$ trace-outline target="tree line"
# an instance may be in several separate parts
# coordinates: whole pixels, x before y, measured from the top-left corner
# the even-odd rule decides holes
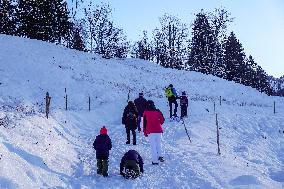
[[[47,1],[45,0],[22,0],[18,1],[6,0],[0,0],[0,33],[25,37],[41,40],[63,45],[69,48],[101,54],[103,58],[125,58],[129,56],[136,58],[152,61],[164,67],[168,68],[188,70],[209,74],[255,88],[260,91],[272,96],[274,92],[268,81],[268,76],[264,70],[257,64],[251,55],[246,56],[241,43],[237,38],[234,32],[228,33],[227,29],[229,25],[233,20],[229,12],[223,8],[216,9],[212,12],[206,12],[203,10],[196,14],[193,23],[190,27],[175,16],[166,14],[159,18],[160,25],[152,31],[151,36],[144,30],[140,39],[135,42],[129,42],[126,36],[121,28],[117,27],[111,17],[112,10],[110,6],[105,4],[97,5],[91,3],[84,7],[82,11],[77,11],[78,5],[83,0],[72,0],[72,5],[68,7],[66,1],[62,0]],[[77,16],[79,12],[83,15]]]

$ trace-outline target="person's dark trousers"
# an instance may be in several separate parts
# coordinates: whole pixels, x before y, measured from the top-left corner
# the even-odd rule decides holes
[[[127,142],[125,143],[130,144],[130,130],[132,132],[133,138],[133,145],[136,145],[136,133],[135,129],[132,129],[126,128],[127,138]]]
[[[187,115],[187,106],[181,106],[181,117],[186,117]]]
[[[108,160],[106,159],[97,159],[97,174],[102,174],[104,176],[108,176]]]
[[[170,117],[175,116],[177,116],[177,110],[178,104],[175,97],[170,97],[168,98],[170,110]],[[175,105],[174,110],[174,114],[172,114],[172,104],[174,104]]]
[[[139,133],[141,130],[141,125],[140,127],[141,123],[141,119],[142,115],[138,115],[138,119],[137,126]]]

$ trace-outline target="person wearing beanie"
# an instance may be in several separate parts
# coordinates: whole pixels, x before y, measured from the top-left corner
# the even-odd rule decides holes
[[[164,160],[161,150],[161,136],[163,132],[162,125],[164,122],[164,117],[162,113],[158,108],[157,110],[154,103],[152,100],[148,100],[148,106],[143,115],[143,128],[144,134],[147,138],[149,135],[150,147],[151,145],[152,161],[152,165],[156,165],[160,164],[157,162],[163,162]]]
[[[126,144],[130,144],[130,131],[132,132],[133,138],[133,145],[136,145],[136,133],[137,125],[138,115],[138,111],[133,101],[129,101],[127,106],[125,107],[122,118],[122,124],[126,125],[125,126],[127,137],[127,139]]]
[[[180,98],[181,115],[181,118],[187,117],[188,100],[187,95],[186,97],[186,92],[184,91],[183,90],[182,95]]]
[[[141,130],[141,125],[140,127],[141,122],[141,119],[145,110],[147,106],[147,101],[143,96],[143,92],[140,92],[139,95],[139,97],[134,100],[134,103],[137,108],[138,112],[138,117],[137,124],[138,132],[142,131]]]
[[[96,150],[97,168],[97,174],[102,175],[105,177],[109,176],[108,175],[108,167],[109,151],[111,150],[112,146],[112,142],[110,138],[107,133],[107,129],[104,125],[100,130],[100,133],[96,138],[93,144],[94,149]]]

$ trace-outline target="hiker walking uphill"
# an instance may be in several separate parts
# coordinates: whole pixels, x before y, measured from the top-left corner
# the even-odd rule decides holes
[[[164,123],[164,119],[163,115],[160,110],[156,109],[155,105],[153,101],[149,100],[147,109],[144,111],[143,118],[143,128],[144,134],[147,138],[149,136],[150,143],[152,155],[152,164],[154,165],[158,165],[158,161],[162,162],[164,161],[161,150],[161,136],[163,132],[162,125]]]
[[[170,110],[170,118],[175,117],[177,117],[177,109],[178,105],[177,100],[178,97],[175,89],[171,83],[165,90],[166,98],[167,96],[169,104]],[[173,103],[175,105],[174,110],[173,114],[172,112],[172,107]]]
[[[127,106],[125,108],[123,113],[122,122],[125,126],[127,136],[127,140],[126,144],[130,144],[130,131],[132,132],[133,138],[133,145],[136,145],[136,134],[137,124],[138,112],[136,107],[133,101],[129,101]]]
[[[97,168],[97,174],[103,175],[105,177],[109,176],[108,175],[108,167],[109,149],[110,151],[112,147],[112,143],[111,140],[107,134],[107,130],[104,125],[100,130],[100,135],[97,136],[93,144],[94,149],[96,150]]]
[[[180,98],[181,115],[181,118],[187,117],[188,100],[187,95],[186,97],[186,92],[184,91],[183,90],[182,95]]]
[[[125,153],[121,160],[120,165],[120,175],[127,179],[133,179],[137,178],[137,177],[141,175],[139,174],[144,172],[143,165],[143,160],[139,153],[137,151],[133,150],[129,150],[129,151]]]
[[[139,97],[138,98],[134,100],[135,106],[137,107],[138,113],[138,118],[137,125],[139,133],[141,130],[141,125],[140,127],[141,119],[142,115],[143,117],[143,112],[144,112],[147,106],[147,100],[143,97],[143,93],[141,93],[143,92],[139,93]]]

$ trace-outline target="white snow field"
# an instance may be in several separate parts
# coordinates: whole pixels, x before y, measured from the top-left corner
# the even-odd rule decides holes
[[[72,50],[40,41],[8,36],[0,34],[0,188],[16,189],[21,188],[31,189],[36,188],[76,188],[144,188],[239,189],[284,189],[284,98],[270,97],[251,88],[218,78],[194,72],[166,69],[150,62],[134,59],[103,59],[98,55]],[[134,100],[140,91],[144,91],[145,97],[154,101],[166,118],[162,142],[165,161],[158,166],[152,166],[148,139],[142,133],[138,133],[137,146],[126,145],[126,133],[121,121],[123,109],[126,104],[129,89],[130,91],[130,100]],[[184,120],[192,141],[189,142],[182,122],[170,122],[168,107],[163,88],[172,83],[179,93],[186,91],[189,98],[189,116]],[[109,167],[109,177],[105,178],[96,174],[96,163],[95,152],[92,147],[93,140],[103,125],[107,127],[109,136],[112,140],[113,148],[110,152]],[[119,165],[121,157],[130,149],[136,149],[144,159],[145,173],[136,180],[126,180],[119,175]],[[218,121],[220,129],[220,145],[221,155],[217,154],[215,113],[218,113]],[[51,106],[49,120],[45,116],[45,95],[47,91],[51,97]],[[65,87],[68,98],[68,111],[65,110]],[[89,96],[91,100],[91,111],[88,110],[88,100]],[[273,106],[274,100],[277,106],[275,115]],[[214,101],[217,108],[214,114]],[[221,105],[219,99],[221,95]]]

